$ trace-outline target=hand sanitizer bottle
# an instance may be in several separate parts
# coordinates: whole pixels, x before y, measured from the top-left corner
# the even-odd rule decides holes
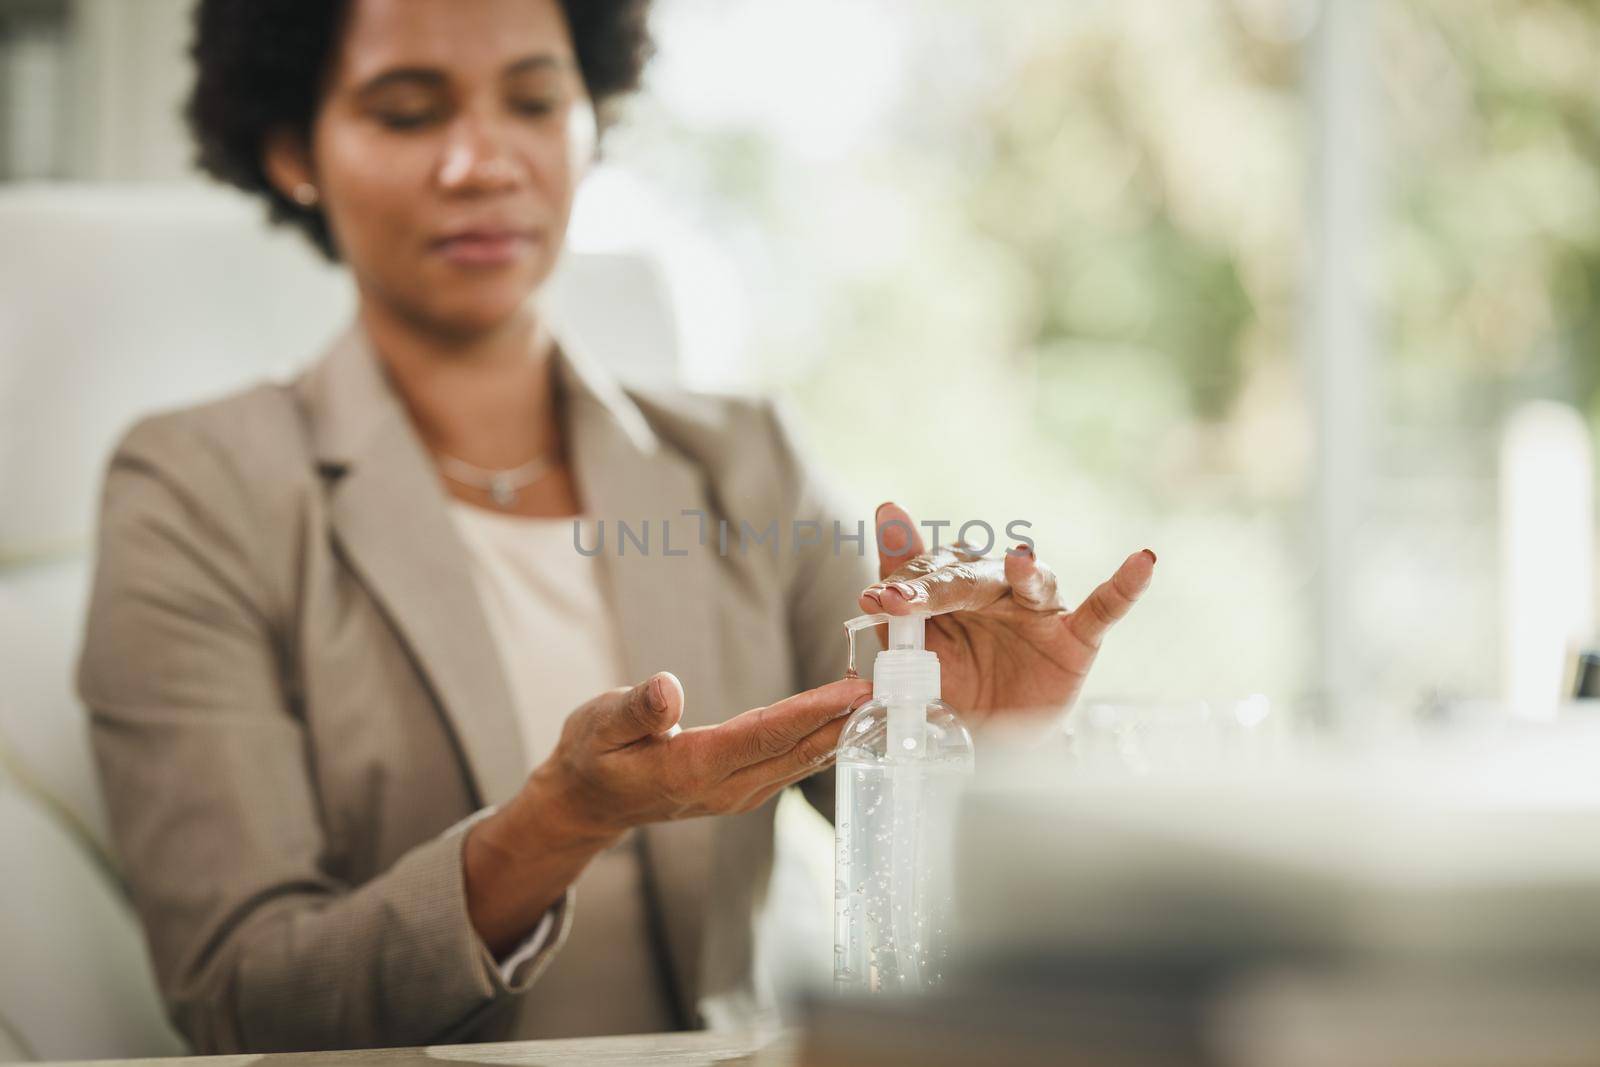
[[[940,698],[940,667],[937,655],[924,649],[925,616],[866,615],[845,623],[853,642],[854,630],[887,622],[890,646],[875,659],[873,699],[854,713],[842,733],[837,758],[835,945],[835,987],[842,992],[912,992],[934,988],[942,979],[952,939],[952,843],[956,802],[974,767],[973,740],[954,710]]]

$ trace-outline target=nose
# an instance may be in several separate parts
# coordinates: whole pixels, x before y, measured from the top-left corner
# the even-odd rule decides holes
[[[463,117],[450,137],[440,162],[437,178],[441,188],[448,192],[478,194],[510,191],[520,186],[527,178],[526,168],[509,148],[492,124],[472,117]]]

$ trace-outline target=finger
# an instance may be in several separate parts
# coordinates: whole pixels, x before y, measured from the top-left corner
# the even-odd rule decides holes
[[[659,672],[631,689],[619,689],[590,703],[596,717],[594,735],[606,748],[619,748],[654,735],[667,732],[676,726],[681,717],[684,705],[684,692],[680,681],[671,672]]]
[[[961,561],[950,546],[941,546],[937,549],[912,558],[903,563],[893,573],[873,584],[875,589],[892,583],[922,577],[952,563]]]
[[[800,693],[763,708],[752,709],[702,733],[698,743],[707,748],[707,769],[719,778],[726,778],[742,768],[788,753],[811,734],[840,718],[857,699],[870,692],[870,683],[859,679],[845,679]]]
[[[879,578],[887,578],[909,559],[923,555],[926,551],[921,537],[909,513],[893,502],[886,502],[877,509],[874,526],[879,554]]]
[[[1067,616],[1065,624],[1078,640],[1090,649],[1098,649],[1107,630],[1116,622],[1125,616],[1150,584],[1156,560],[1155,554],[1147,549],[1129,557],[1109,580],[1097,587],[1076,610]]]
[[[849,720],[842,717],[806,736],[784,753],[743,768],[729,777],[717,790],[720,806],[728,810],[741,810],[759,805],[762,793],[768,795],[820,771],[834,759],[840,736]]]
[[[1031,546],[1021,545],[1007,553],[1004,561],[1004,572],[1013,600],[1024,607],[1043,612],[1060,610],[1062,606],[1058,593],[1056,576],[1049,566],[1038,562]]]
[[[872,695],[869,691],[856,698],[843,716],[814,734],[799,746],[793,755],[780,756],[736,773],[732,780],[735,792],[748,789],[751,782],[758,783],[754,793],[734,797],[730,811],[747,811],[755,809],[789,786],[796,785],[832,766],[836,760],[842,732],[848,727],[851,714],[869,701]],[[771,781],[765,781],[772,773],[781,776]]]
[[[965,542],[957,542],[909,560],[893,573],[863,591],[859,602],[864,611],[897,614],[931,611],[936,612],[979,608],[991,603],[1006,591],[1003,585],[990,585],[988,580],[995,577],[981,569],[968,572],[959,570],[933,579],[931,583],[918,583],[918,579],[935,576],[943,569],[954,564],[979,563],[985,561],[986,555]],[[945,583],[950,583],[954,590],[936,594],[938,598],[932,603],[922,598]],[[968,578],[980,579],[976,584],[963,585]]]
[[[731,810],[735,812],[754,810],[787,788],[801,783],[832,766],[835,760],[835,755],[831,753],[817,763],[780,780],[758,788],[755,792],[737,802]]]
[[[949,563],[924,576],[890,584],[880,598],[883,612],[893,615],[920,613],[940,614],[952,611],[981,609],[1001,598],[1008,590],[1003,560],[977,560]]]
[[[936,551],[917,556],[905,562],[891,574],[864,589],[859,598],[859,605],[863,611],[873,613],[884,612],[884,598],[891,587],[899,587],[898,591],[903,598],[909,599],[915,593],[908,583],[915,579],[927,576],[948,565],[957,561],[955,554],[947,547],[942,547]]]

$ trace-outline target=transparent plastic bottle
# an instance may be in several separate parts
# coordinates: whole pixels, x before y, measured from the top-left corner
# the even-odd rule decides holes
[[[940,700],[938,656],[923,649],[924,616],[863,616],[846,624],[851,629],[888,622],[891,645],[874,660],[874,699],[853,713],[839,742],[837,763],[835,925],[835,987],[842,992],[913,992],[935,988],[944,978],[953,932],[953,831],[958,797],[974,766],[973,740],[954,709]]]

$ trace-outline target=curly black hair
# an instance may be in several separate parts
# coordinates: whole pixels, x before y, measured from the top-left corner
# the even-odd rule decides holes
[[[323,212],[297,204],[273,187],[263,167],[263,149],[268,132],[285,126],[308,136],[352,0],[200,0],[195,12],[191,53],[197,73],[184,113],[196,146],[198,167],[214,177],[267,200],[271,220],[298,226],[331,261],[339,258]],[[559,0],[567,19],[581,72],[602,129],[613,119],[613,104],[637,88],[652,49],[648,28],[649,0]]]

